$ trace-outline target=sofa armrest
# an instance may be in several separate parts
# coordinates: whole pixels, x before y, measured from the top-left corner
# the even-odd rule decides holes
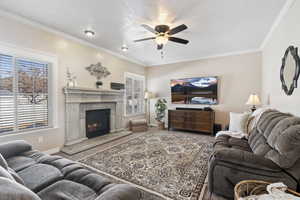
[[[0,155],[1,153],[3,157],[7,159],[7,158],[18,155],[19,154],[28,151],[32,150],[32,146],[25,141],[21,140],[15,140],[17,141],[13,141],[5,143],[1,143],[0,146]]]
[[[211,159],[213,159],[216,161],[222,161],[222,162],[231,164],[243,167],[262,170],[278,172],[283,170],[282,169],[272,161],[261,156],[259,156],[251,152],[241,150],[237,149],[217,149],[212,155]]]
[[[105,190],[96,200],[137,200],[141,199],[141,192],[136,188],[130,185],[126,184],[114,184],[116,185],[111,186],[113,185],[104,186],[108,189],[102,189]]]
[[[39,196],[27,188],[25,186],[18,183],[9,179],[2,177],[0,177],[0,189],[1,187],[0,194],[0,199],[3,200],[42,200],[38,197]]]
[[[297,188],[297,181],[278,166],[270,160],[247,151],[239,150],[237,149],[222,148],[215,150],[210,159],[208,174],[208,188],[210,192],[223,197],[227,199],[234,199],[234,188],[236,184],[243,180],[263,180],[267,182],[281,182],[285,183],[289,187],[293,189]]]

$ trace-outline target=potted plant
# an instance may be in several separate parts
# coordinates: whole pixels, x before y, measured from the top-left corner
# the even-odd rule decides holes
[[[164,99],[158,99],[155,105],[155,109],[156,117],[155,119],[158,121],[158,126],[160,130],[163,130],[165,126],[164,117],[165,119],[165,112],[167,108],[167,104],[166,106],[167,101]]]

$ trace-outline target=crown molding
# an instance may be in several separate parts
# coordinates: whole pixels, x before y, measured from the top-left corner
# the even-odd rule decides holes
[[[130,58],[102,47],[91,43],[85,40],[71,35],[61,31],[59,31],[55,29],[35,21],[31,20],[27,18],[13,13],[2,9],[0,9],[0,15],[3,16],[10,18],[22,23],[33,26],[34,27],[39,28],[47,32],[49,32],[65,38],[79,43],[83,45],[88,46],[93,48],[104,52],[117,57],[124,60],[137,64],[143,67],[147,66],[146,65],[140,61]]]
[[[256,53],[261,52],[261,49],[248,49],[250,50],[240,51],[232,52],[221,54],[217,54],[209,56],[203,57],[192,59],[184,59],[178,60],[171,62],[167,62],[163,64],[150,64],[146,66],[148,67],[154,67],[166,65],[170,64],[174,64],[186,62],[191,62],[204,60],[211,59],[215,59],[225,57],[232,56],[236,56],[246,54]]]
[[[288,11],[293,5],[295,2],[295,0],[287,0],[283,7],[276,18],[268,33],[262,43],[260,47],[260,51],[261,49],[262,51],[267,44],[271,38],[273,33],[283,19],[286,15]]]

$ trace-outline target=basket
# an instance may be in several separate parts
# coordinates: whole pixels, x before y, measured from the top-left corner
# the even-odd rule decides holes
[[[237,200],[240,198],[242,198],[253,195],[260,195],[269,193],[266,191],[267,185],[271,184],[271,183],[263,181],[253,180],[247,180],[239,182],[236,186],[235,185],[234,192],[235,200]],[[287,189],[287,193],[300,197],[300,194],[290,189]]]

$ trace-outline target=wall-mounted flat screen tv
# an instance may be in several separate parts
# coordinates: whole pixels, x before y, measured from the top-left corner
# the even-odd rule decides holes
[[[211,76],[213,77],[201,77],[195,78],[175,79],[171,80],[171,95],[172,103],[175,104],[200,104],[213,105],[218,104],[218,77]]]

